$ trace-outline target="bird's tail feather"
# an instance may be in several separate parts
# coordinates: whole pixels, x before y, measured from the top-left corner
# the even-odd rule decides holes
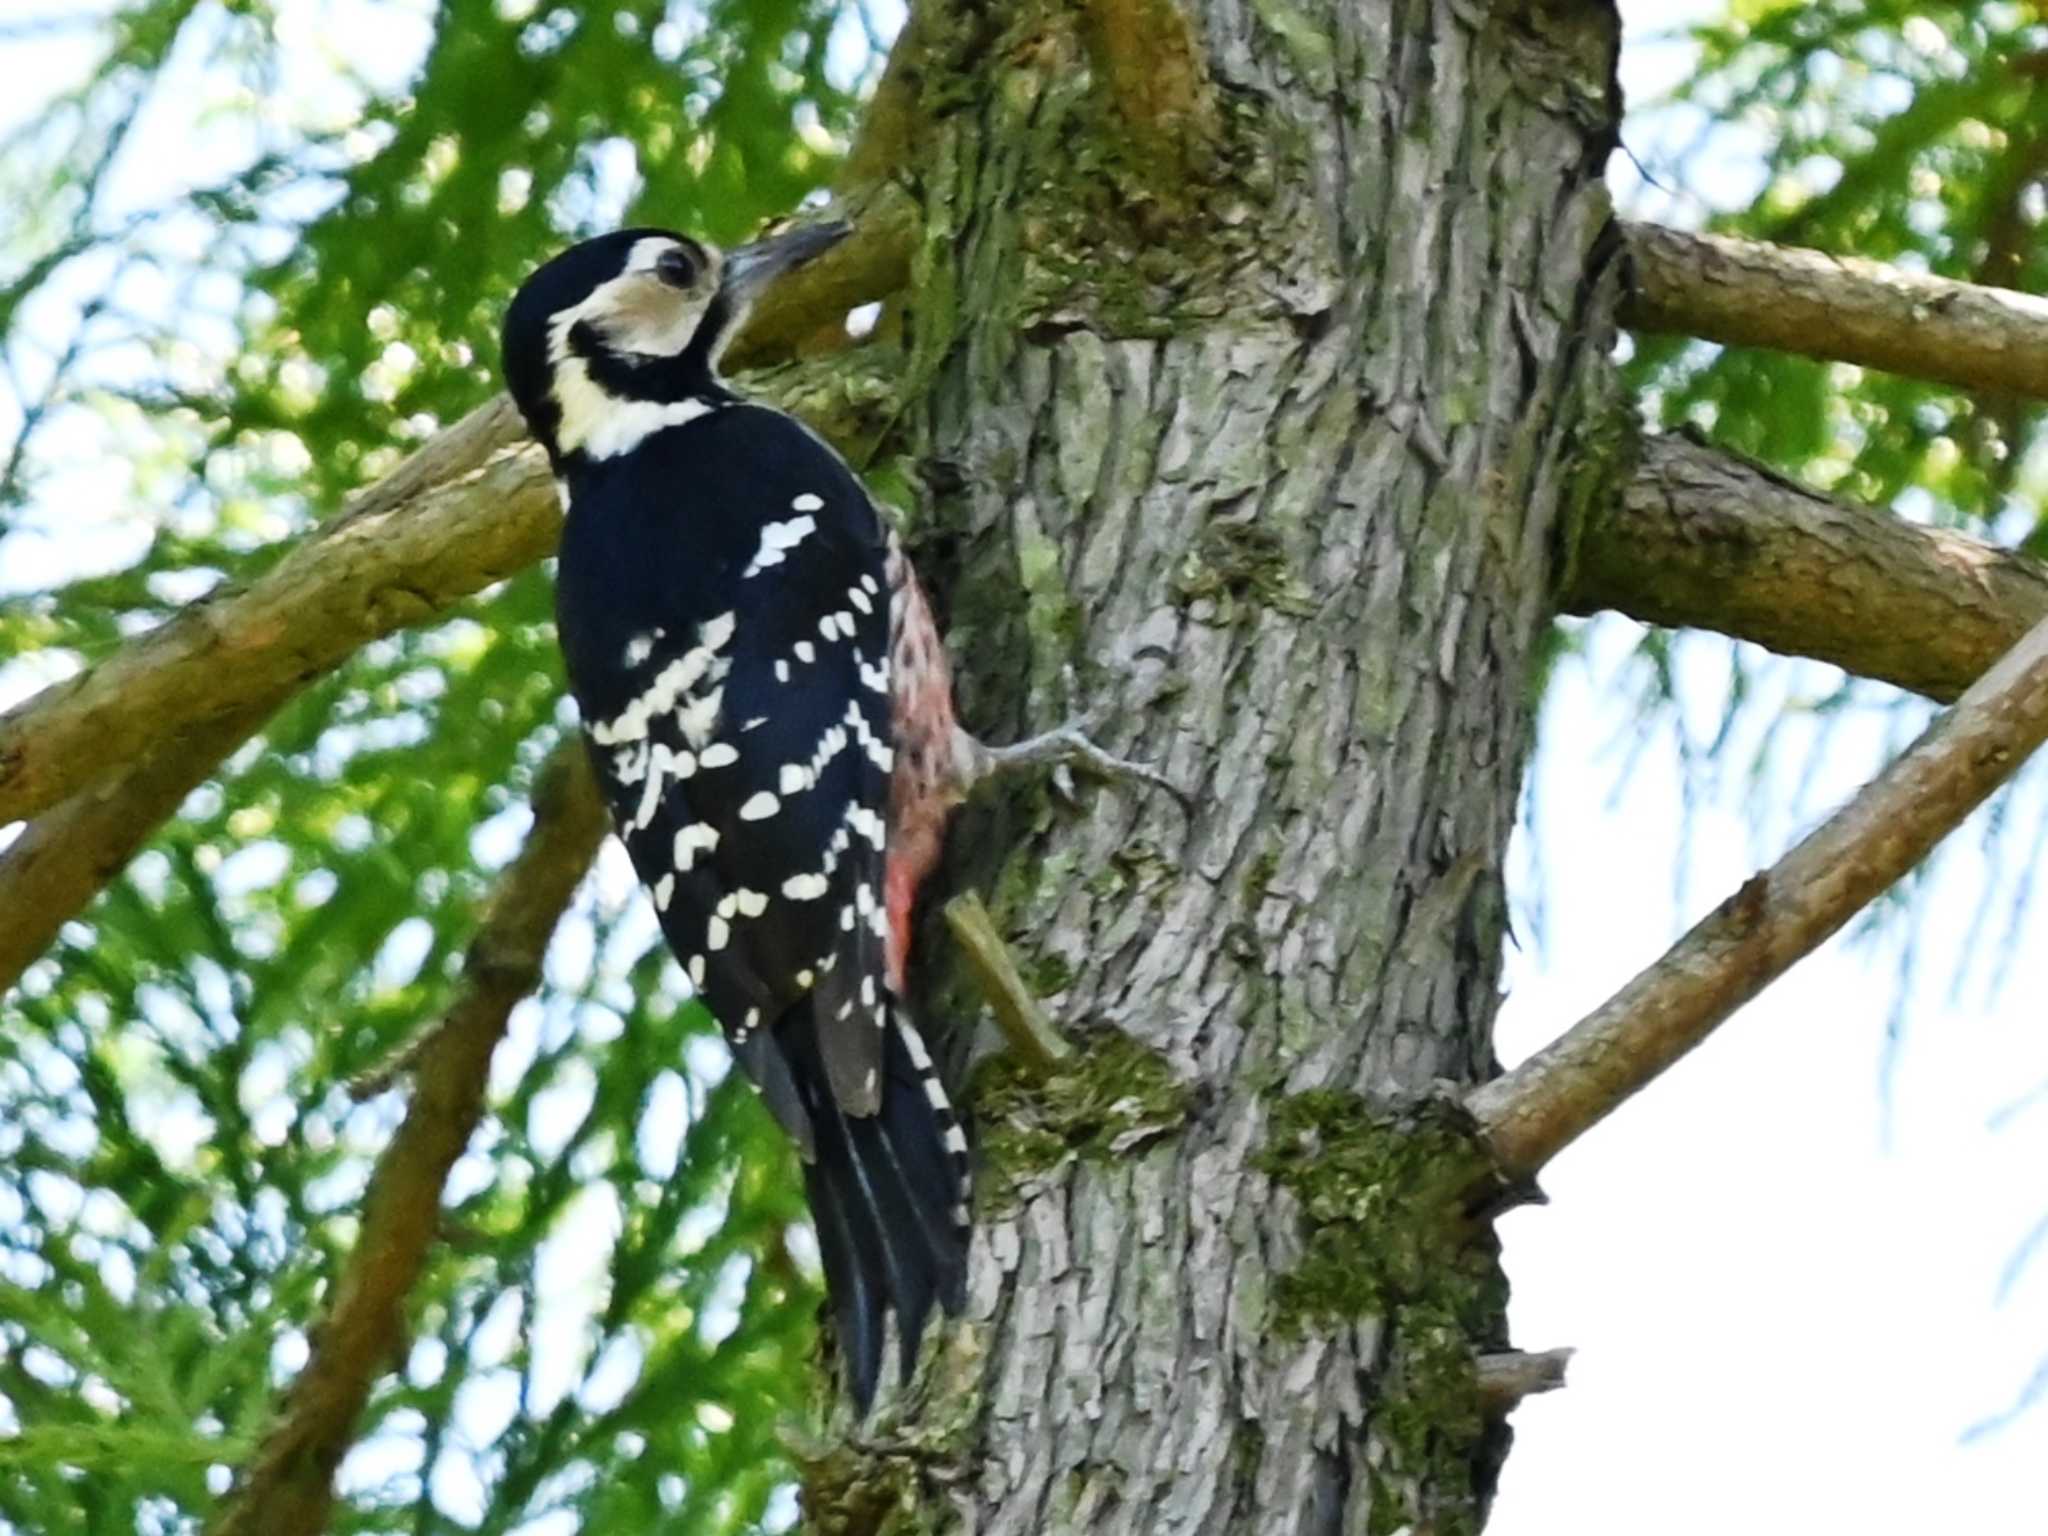
[[[923,1329],[934,1302],[956,1314],[963,1304],[967,1249],[965,1140],[914,1027],[894,1009],[883,1043],[883,1090],[875,1115],[850,1116],[835,1102],[818,1062],[804,1060],[797,1071],[814,1126],[815,1154],[805,1169],[807,1192],[851,1391],[862,1413],[868,1409],[879,1381],[887,1310],[896,1314],[904,1379],[910,1374]]]

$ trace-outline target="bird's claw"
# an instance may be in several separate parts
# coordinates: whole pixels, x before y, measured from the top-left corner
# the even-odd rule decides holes
[[[1049,768],[1055,789],[1070,805],[1076,798],[1072,770],[1077,764],[1108,780],[1134,780],[1169,793],[1186,815],[1193,816],[1193,798],[1164,774],[1149,765],[1114,755],[1097,744],[1089,734],[1106,718],[1107,710],[1098,705],[1060,726],[1020,742],[1002,747],[982,746],[979,781],[1021,769]]]

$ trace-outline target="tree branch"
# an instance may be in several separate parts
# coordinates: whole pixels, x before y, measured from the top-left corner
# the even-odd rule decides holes
[[[0,855],[0,994],[4,994],[56,938],[59,931],[124,867],[153,832],[213,770],[217,764],[257,730],[284,700],[281,695],[204,723],[120,775],[89,788],[36,818]]]
[[[450,606],[550,553],[559,536],[561,514],[539,449],[529,444],[516,411],[502,394],[426,444],[389,476],[362,492],[343,515],[318,528],[251,584],[193,605],[84,674],[43,690],[0,716],[0,824],[30,816],[219,717],[284,699],[376,638],[433,619]],[[875,293],[873,286],[902,280],[884,247],[903,235],[900,218],[867,240],[855,236],[819,259],[816,272],[771,291],[741,339],[756,366]]]
[[[210,1527],[214,1536],[314,1536],[325,1528],[333,1497],[333,1479],[375,1378],[391,1366],[404,1340],[406,1298],[422,1271],[440,1220],[443,1181],[480,1121],[489,1063],[513,1007],[537,985],[547,943],[604,835],[605,819],[580,741],[571,741],[550,762],[534,795],[534,826],[518,859],[507,870],[468,954],[463,994],[437,1032],[424,1043],[413,1066],[414,1091],[406,1116],[379,1161],[363,1200],[358,1241],[334,1290],[328,1313],[314,1332],[311,1356],[284,1396],[278,1415]]]
[[[35,696],[0,719],[0,821],[21,813],[9,796],[24,794],[35,808],[52,792],[70,796],[40,813],[0,855],[0,992],[4,992],[184,799],[308,680],[380,634],[437,618],[449,605],[552,548],[561,518],[539,449],[521,445],[516,415],[501,397],[440,436],[360,497],[342,521],[315,532],[249,588],[213,599],[132,644],[93,672]],[[857,436],[876,380],[855,376],[865,359],[856,357],[776,375],[762,393],[794,403],[828,435]],[[10,743],[25,744],[27,773],[11,781],[4,766]],[[72,779],[49,782],[59,767]]]
[[[952,898],[943,909],[944,919],[983,992],[1013,1054],[1033,1071],[1042,1074],[1052,1071],[1074,1054],[1074,1048],[1055,1028],[1024,981],[979,895],[971,891]]]
[[[1214,88],[1208,78],[1206,49],[1194,31],[1194,22],[1177,0],[1083,0],[1080,10],[1081,33],[1093,73],[1103,83],[1136,149],[1163,178],[1184,177],[1211,158],[1218,133]]]
[[[433,618],[446,607],[544,556],[558,536],[560,514],[538,448],[522,448],[523,425],[502,397],[468,416],[362,495],[345,515],[313,532],[248,587],[195,605],[129,644],[92,670],[41,692],[0,717],[0,823],[41,811],[150,751],[182,742],[221,719],[285,697],[383,634]]]
[[[1976,391],[1999,391],[2048,400],[2048,299],[2003,289],[1913,273],[1885,264],[1792,247],[1626,222],[1623,228],[1632,282],[1620,319],[1633,328],[1691,335],[1727,344],[1767,347],[1873,367]]]
[[[2024,762],[2048,735],[2048,621],[2030,631],[1896,761],[1770,869],[1754,877],[1609,1001],[1520,1066],[1473,1091],[1466,1101],[1510,1183],[1529,1179],[1561,1150],[1704,1040],[1710,1032],[1909,870]]]
[[[1596,510],[1583,534],[1563,607],[1576,614],[1612,609],[1651,624],[1708,629],[1755,642],[1779,653],[1813,658],[1944,701],[1951,701],[2048,612],[2048,565],[1962,534],[1916,524],[1811,492],[1734,455],[1676,434],[1649,439],[1620,499]]]
[[[1559,1390],[1567,1385],[1568,1365],[1575,1353],[1570,1347],[1538,1352],[1508,1351],[1478,1356],[1476,1374],[1482,1410],[1492,1417],[1503,1417],[1528,1396]]]

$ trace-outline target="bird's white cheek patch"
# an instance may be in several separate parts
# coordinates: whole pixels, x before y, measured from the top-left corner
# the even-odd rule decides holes
[[[561,413],[556,439],[563,452],[581,452],[594,461],[603,461],[632,452],[657,432],[684,425],[710,413],[715,408],[704,400],[646,401],[614,395],[592,380],[583,359],[571,355],[557,363],[550,391]]]

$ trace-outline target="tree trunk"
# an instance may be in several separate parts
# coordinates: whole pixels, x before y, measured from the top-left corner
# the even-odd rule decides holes
[[[1158,764],[1196,796],[1191,820],[1162,795],[1087,787],[1077,814],[1036,789],[964,818],[954,836],[955,877],[983,885],[1026,975],[1082,1052],[1049,1078],[997,1059],[976,1074],[981,1210],[969,1308],[890,1434],[808,1468],[808,1513],[816,1529],[1134,1532],[1477,1530],[1507,1437],[1481,1407],[1473,1360],[1505,1343],[1505,1287],[1488,1223],[1466,1214],[1479,1157],[1442,1092],[1491,1075],[1506,850],[1531,737],[1531,702],[1575,505],[1599,489],[1622,432],[1611,373],[1613,233],[1601,176],[1617,115],[1611,6],[1205,0],[1185,16],[1166,0],[926,8],[891,66],[916,103],[903,176],[925,211],[906,319],[910,467],[926,493],[912,546],[946,600],[967,721],[998,741],[1099,703],[1114,706],[1104,744]],[[929,981],[933,1015],[972,1016],[972,993],[946,977]]]

